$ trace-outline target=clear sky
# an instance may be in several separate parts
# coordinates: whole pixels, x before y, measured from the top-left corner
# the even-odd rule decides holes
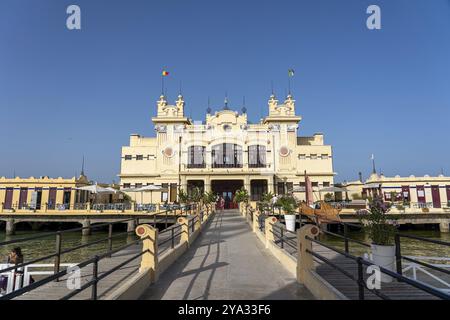
[[[161,89],[160,76],[163,67],[170,72],[166,85],[170,102],[175,100],[181,79],[188,115],[197,120],[203,120],[209,95],[212,109],[221,109],[226,91],[232,108],[240,111],[244,95],[250,119],[255,122],[266,112],[271,79],[279,100],[284,99],[287,88],[287,69],[292,68],[296,71],[292,87],[298,113],[303,117],[299,135],[325,134],[325,142],[333,145],[336,181],[356,178],[359,170],[366,176],[371,170],[370,154],[375,153],[377,165],[385,175],[437,175],[442,168],[450,176],[449,120],[450,116],[450,0],[344,0],[275,1],[195,0],[69,0],[0,0],[0,176],[36,176],[46,175],[70,177],[80,172],[82,154],[86,156],[86,172],[90,178],[105,182],[118,181],[121,146],[127,144],[131,132],[151,136],[154,132],[151,121]],[[71,4],[80,5],[82,12],[82,31],[69,31],[66,27],[66,7]],[[371,31],[366,28],[366,8],[372,4],[380,5],[382,12],[382,30]]]

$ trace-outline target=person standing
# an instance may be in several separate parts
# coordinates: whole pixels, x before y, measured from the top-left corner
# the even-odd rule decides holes
[[[219,202],[219,206],[222,213],[224,212],[225,203],[225,199],[221,196],[220,195]]]

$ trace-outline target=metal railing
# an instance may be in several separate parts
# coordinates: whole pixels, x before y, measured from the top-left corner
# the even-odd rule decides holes
[[[389,296],[376,289],[369,288],[364,278],[363,266],[369,267],[374,265],[372,261],[365,260],[361,257],[357,257],[339,249],[333,247],[325,243],[307,236],[306,239],[319,245],[329,249],[345,257],[354,261],[357,265],[357,277],[356,277],[348,271],[342,268],[329,259],[317,253],[312,250],[306,249],[306,252],[310,254],[317,259],[325,263],[334,269],[340,272],[348,278],[355,282],[358,286],[358,296],[359,300],[365,300],[365,290],[369,291],[384,300],[390,300]],[[450,295],[449,295],[442,291],[416,280],[409,278],[380,266],[378,266],[380,272],[418,289],[430,294],[441,299],[450,300]]]
[[[320,233],[343,239],[344,243],[344,250],[341,250],[321,241],[307,237],[306,238],[311,241],[355,261],[358,269],[358,277],[356,278],[347,271],[343,269],[335,263],[323,256],[310,250],[307,250],[308,253],[337,270],[358,284],[358,293],[359,299],[364,300],[364,290],[368,290],[384,300],[390,298],[376,289],[369,289],[363,278],[363,266],[372,266],[374,262],[353,255],[349,253],[349,243],[355,243],[370,248],[370,244],[348,237],[348,226],[361,228],[362,227],[354,224],[339,222],[344,228],[344,235],[324,230],[321,230]],[[431,239],[410,235],[404,235],[397,232],[395,235],[395,246],[396,272],[387,269],[379,266],[381,272],[398,280],[430,294],[441,299],[450,299],[450,295],[439,289],[417,280],[403,276],[402,260],[406,260],[445,274],[450,275],[450,270],[425,262],[421,261],[415,257],[407,256],[402,256],[401,251],[401,239],[402,237],[435,244],[439,245],[450,246],[450,243],[441,240]]]
[[[286,228],[283,224],[277,222],[272,225],[272,229],[271,231],[274,237],[274,243],[282,249],[285,249],[290,255],[295,256],[297,255],[297,237],[296,233],[288,230]]]
[[[90,287],[92,288],[91,299],[96,300],[98,296],[97,293],[97,283],[102,279],[144,254],[144,251],[137,254],[99,275],[98,272],[98,262],[106,258],[110,258],[113,254],[137,244],[141,243],[144,239],[134,240],[113,250],[113,240],[121,236],[127,235],[135,235],[135,230],[113,234],[113,226],[116,224],[134,221],[137,226],[139,223],[139,218],[130,218],[113,222],[98,224],[91,226],[75,228],[54,232],[44,233],[28,237],[4,241],[0,242],[0,247],[13,244],[23,243],[27,241],[55,237],[55,252],[47,255],[43,256],[21,263],[15,265],[11,265],[1,269],[0,274],[11,273],[18,273],[28,267],[47,260],[54,259],[54,267],[53,274],[45,278],[13,291],[0,297],[0,300],[12,299],[27,292],[31,291],[48,283],[54,281],[59,281],[59,279],[67,274],[66,270],[60,270],[64,264],[61,264],[61,256],[65,254],[97,244],[107,241],[107,251],[101,254],[74,265],[74,267],[83,268],[91,264],[93,269],[93,275],[91,280],[79,288],[74,290],[62,299],[69,299],[84,290]],[[100,229],[108,226],[108,237],[99,239],[66,249],[61,249],[65,234],[78,231]],[[174,235],[171,236],[171,242],[178,235],[174,230]],[[169,212],[166,210],[166,229],[168,222],[167,217]],[[154,222],[156,226],[157,221],[155,218]],[[195,218],[191,220],[195,221]]]

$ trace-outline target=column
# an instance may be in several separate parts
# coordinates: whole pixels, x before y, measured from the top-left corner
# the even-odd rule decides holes
[[[449,222],[448,220],[444,221],[446,220],[439,222],[439,228],[441,233],[448,233],[449,231]]]
[[[90,227],[91,223],[92,222],[88,219],[86,219],[81,222],[83,228],[87,228],[89,229],[82,229],[82,236],[87,236],[91,234],[91,229],[88,227]]]
[[[131,232],[135,231],[136,225],[136,224],[135,220],[131,220],[127,222],[127,232]]]
[[[15,233],[15,226],[14,219],[8,219],[6,222],[6,234],[7,236],[16,234]]]

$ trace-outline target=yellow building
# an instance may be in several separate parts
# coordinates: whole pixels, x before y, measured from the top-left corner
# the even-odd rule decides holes
[[[283,103],[279,103],[275,96],[271,95],[268,102],[268,115],[258,123],[250,124],[244,107],[241,113],[229,110],[227,100],[222,110],[214,113],[208,107],[205,122],[196,122],[184,116],[184,99],[180,94],[174,105],[170,105],[163,94],[157,102],[157,116],[151,119],[155,125],[156,137],[145,137],[132,133],[129,146],[122,147],[121,168],[120,176],[122,188],[136,188],[150,184],[161,186],[167,191],[155,193],[145,193],[142,202],[176,202],[178,189],[189,190],[193,185],[221,195],[227,200],[232,200],[236,190],[244,186],[250,193],[252,200],[258,200],[264,192],[282,193],[289,192],[295,187],[304,185],[305,171],[310,178],[315,189],[333,185],[332,149],[330,145],[324,145],[324,134],[318,133],[310,137],[298,137],[300,118],[296,113],[295,100],[289,94]],[[297,193],[300,199],[304,198],[304,193]],[[233,206],[232,201],[226,201],[229,207]]]
[[[82,175],[78,178],[64,179],[62,177],[54,178],[45,177],[35,178],[36,177],[22,178],[19,177],[11,178],[0,177],[0,211],[5,210],[21,209],[40,210],[50,210],[73,209],[76,204],[85,203],[89,201],[89,195],[87,191],[76,190],[76,188],[88,185],[89,182],[86,176]]]
[[[384,200],[391,201],[403,202],[412,208],[446,208],[450,207],[450,178],[443,175],[433,176],[426,175],[422,177],[417,177],[413,175],[406,177],[402,177],[398,175],[391,177],[387,177],[382,174],[380,175],[373,173],[365,182],[359,181],[348,182],[342,186],[346,187],[349,197],[356,194],[358,198],[361,196],[365,198],[376,194],[383,196]]]

